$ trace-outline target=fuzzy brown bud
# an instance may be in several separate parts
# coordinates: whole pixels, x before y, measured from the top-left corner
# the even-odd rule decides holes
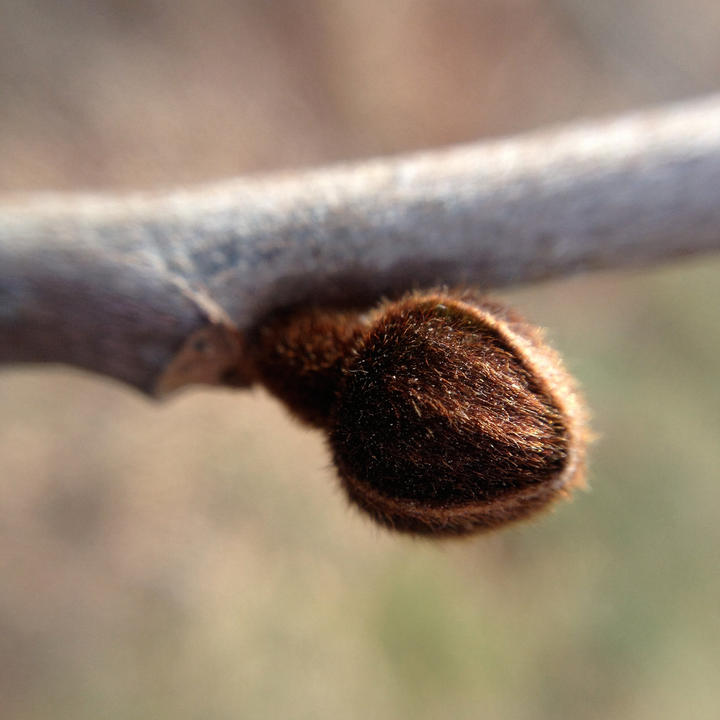
[[[526,324],[514,313],[471,292],[455,293],[414,293],[396,302],[386,302],[366,314],[320,310],[303,311],[272,319],[258,330],[250,345],[256,376],[302,419],[327,431],[336,467],[350,499],[380,523],[400,531],[430,535],[462,535],[490,529],[533,515],[583,482],[586,433],[582,406],[572,381],[555,353],[543,343],[540,331]]]

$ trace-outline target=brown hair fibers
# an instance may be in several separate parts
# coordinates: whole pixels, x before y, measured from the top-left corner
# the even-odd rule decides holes
[[[453,292],[413,293],[365,313],[305,310],[272,318],[251,336],[249,350],[254,377],[280,398],[304,421],[326,430],[339,476],[351,500],[382,524],[400,531],[428,535],[462,535],[490,529],[527,517],[567,494],[583,482],[586,433],[582,403],[557,354],[544,344],[539,330],[526,324],[513,312],[470,291]]]

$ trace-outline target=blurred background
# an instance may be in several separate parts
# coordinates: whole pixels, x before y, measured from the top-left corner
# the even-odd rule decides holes
[[[470,541],[435,544],[389,535],[348,508],[334,479],[322,437],[297,425],[264,393],[192,389],[158,404],[108,380],[61,368],[19,368],[0,371],[0,716],[1,720],[72,719],[410,719],[563,720],[717,718],[720,711],[720,260],[706,258],[642,272],[603,274],[502,293],[543,327],[583,384],[599,436],[591,455],[590,490],[538,522]],[[464,142],[720,90],[720,5],[714,0],[72,0],[0,0],[0,191],[156,188]]]

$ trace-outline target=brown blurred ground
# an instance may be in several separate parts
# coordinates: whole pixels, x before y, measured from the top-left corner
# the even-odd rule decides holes
[[[434,546],[389,536],[349,511],[334,484],[321,438],[298,427],[260,393],[192,391],[159,406],[105,380],[58,369],[4,371],[0,376],[0,720],[79,718],[638,718],[715,717],[720,706],[718,587],[720,489],[719,264],[708,261],[642,275],[604,276],[524,291],[511,298],[532,318],[546,325],[586,387],[603,438],[594,452],[592,491],[540,524],[458,545]],[[205,0],[0,0],[0,190],[149,188],[461,142],[716,89],[720,86],[720,10],[712,0],[611,0]]]
[[[322,162],[470,140],[488,134],[501,133],[628,104],[621,89],[580,35],[570,12],[541,0],[366,0],[199,1],[195,0],[37,2],[2,0],[1,153],[0,183],[7,189],[152,186],[208,179],[269,168]]]

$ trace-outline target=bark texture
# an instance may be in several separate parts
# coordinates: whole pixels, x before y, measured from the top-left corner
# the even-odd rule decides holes
[[[7,198],[0,202],[0,363],[63,362],[114,377],[152,395],[191,382],[243,382],[242,373],[229,376],[228,369],[242,363],[242,334],[274,310],[311,304],[361,305],[420,286],[467,282],[485,290],[593,270],[639,266],[720,248],[720,96],[611,120],[583,123],[509,139],[292,174],[241,179],[147,196],[49,195]]]

